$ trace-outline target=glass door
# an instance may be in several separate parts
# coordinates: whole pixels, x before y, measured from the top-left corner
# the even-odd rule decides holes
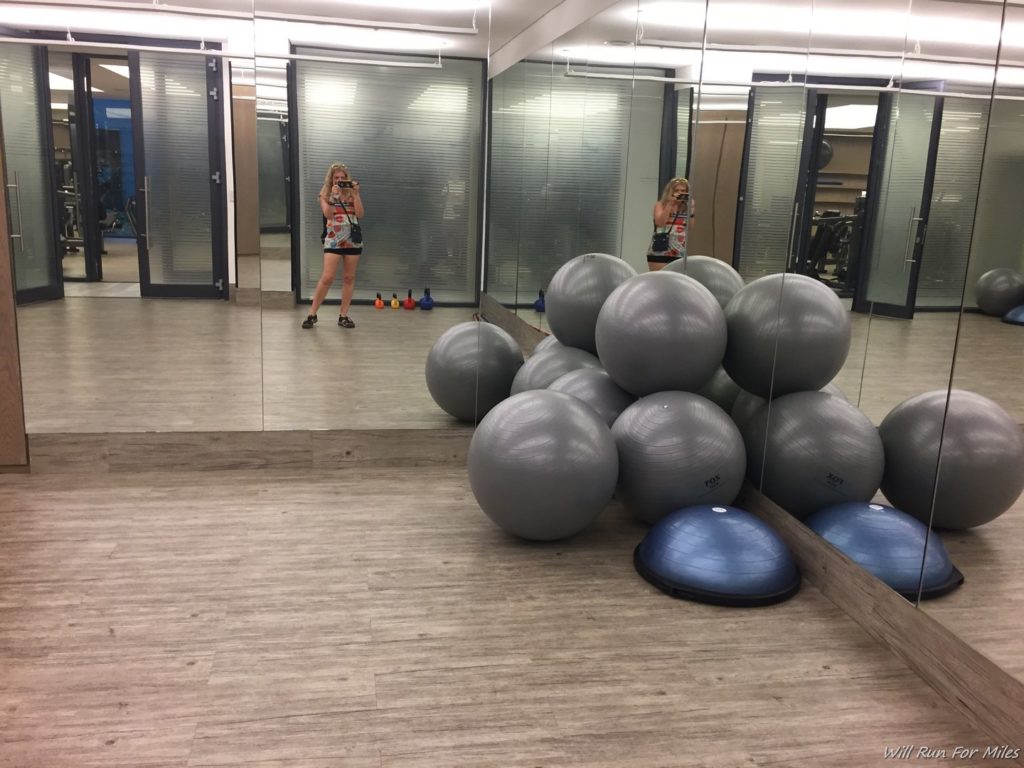
[[[0,47],[0,119],[3,135],[3,154],[7,183],[7,212],[14,266],[17,303],[63,298],[63,287],[57,245],[59,241],[57,196],[53,165],[50,95],[46,48],[17,43],[2,43]]]
[[[923,94],[902,93],[895,97],[887,92],[880,99],[868,193],[869,207],[864,239],[867,249],[862,263],[866,272],[858,282],[853,307],[856,311],[909,319],[913,317],[923,249],[927,231],[943,104],[942,97]]]
[[[137,195],[137,224],[141,291],[143,296],[211,298],[227,298],[226,213],[223,144],[222,62],[215,58],[184,54],[140,52],[129,54]]]

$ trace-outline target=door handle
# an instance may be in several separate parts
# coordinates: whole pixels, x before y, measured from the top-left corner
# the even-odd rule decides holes
[[[923,221],[923,217],[917,216],[917,209],[913,207],[911,216],[908,222],[907,235],[905,245],[903,267],[903,272],[906,273],[908,264],[917,262],[913,255],[914,246],[917,239],[915,235],[916,229],[915,223],[919,223]]]
[[[138,237],[147,237],[147,234],[150,222],[149,200],[150,198],[150,181],[148,176],[144,176],[143,178],[144,186],[137,191],[142,192],[144,197],[144,219],[146,228],[146,232],[139,232]]]
[[[22,204],[20,194],[20,177],[18,171],[14,171],[14,184],[7,183],[7,188],[15,190],[15,197],[17,208],[18,234],[12,233],[9,235],[11,239],[17,239],[19,246],[19,250],[24,254],[24,239],[23,235],[24,231],[22,216]]]

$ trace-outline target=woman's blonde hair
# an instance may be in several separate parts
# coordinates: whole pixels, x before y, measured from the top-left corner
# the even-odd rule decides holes
[[[324,183],[320,192],[320,196],[325,199],[329,199],[330,196],[334,173],[339,170],[344,172],[346,180],[350,178],[347,166],[341,163],[332,163],[329,167],[325,176]]]
[[[671,192],[674,186],[678,184],[685,184],[689,194],[690,184],[687,178],[681,177],[673,177],[667,184],[663,190],[659,201],[661,204],[665,204],[669,203],[672,197]]]

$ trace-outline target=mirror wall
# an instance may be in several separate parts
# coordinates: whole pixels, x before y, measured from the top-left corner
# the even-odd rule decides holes
[[[939,432],[950,386],[976,392],[1001,405],[1015,425],[1022,421],[1015,393],[1021,358],[1015,326],[978,312],[978,278],[996,268],[1021,270],[1021,247],[1007,189],[1017,167],[1020,55],[1012,6],[994,3],[887,0],[859,6],[826,2],[774,4],[759,17],[728,1],[701,4],[621,2],[493,77],[491,199],[484,290],[547,331],[548,317],[534,303],[560,267],[579,254],[598,252],[618,257],[639,273],[648,272],[653,206],[669,179],[686,177],[690,195],[685,220],[685,258],[707,255],[736,269],[747,285],[760,280],[762,324],[781,323],[793,344],[768,345],[727,408],[736,422],[760,412],[747,475],[768,495],[806,516],[829,500],[855,498],[903,508],[927,525],[936,493],[937,434],[933,453],[904,451],[879,426],[906,401],[933,392],[940,407]],[[900,592],[911,601],[935,597],[926,604],[953,622],[982,615],[972,583],[994,596],[984,616],[994,617],[1016,583],[992,567],[991,554],[1012,560],[1013,520],[1021,514],[1017,487],[1013,509],[986,527],[989,537],[967,531],[942,537],[966,585],[953,593],[958,573],[927,584],[938,546],[923,527],[894,554]],[[830,374],[814,373],[833,398],[779,399],[810,388],[788,375],[818,359]],[[1010,645],[1017,611],[976,627],[979,638],[995,632]],[[906,478],[887,456],[913,455],[915,503],[905,502]],[[993,94],[997,55],[1001,72]],[[793,465],[810,463],[802,476]]]
[[[32,433],[252,430],[262,426],[262,383],[258,273],[246,261],[245,197],[256,199],[247,182],[246,142],[254,138],[253,97],[240,91],[252,77],[253,28],[251,0],[182,5],[172,13],[141,5],[138,9],[62,8],[6,3],[0,11],[0,104],[12,255],[14,261],[27,429]]]
[[[448,327],[473,319],[478,295],[484,184],[486,69],[491,26],[489,5],[476,2],[450,3],[442,9],[419,9],[414,18],[408,8],[334,3],[322,16],[282,16],[257,1],[255,34],[260,186],[260,256],[263,304],[263,429],[270,430],[315,429],[464,429],[433,403],[423,381],[427,351]],[[320,207],[323,191],[329,198],[337,192],[343,205]],[[363,242],[350,241],[353,223],[360,225]],[[418,308],[426,296],[439,305],[428,312]],[[325,186],[329,168],[335,177]]]
[[[1024,233],[1010,193],[1024,161],[1024,107],[1024,68],[1024,41],[1021,37],[1024,9],[1008,2],[1002,9],[1002,35],[989,120],[979,163],[980,179],[969,256],[963,263],[962,309],[958,316],[956,358],[948,411],[943,423],[938,490],[932,515],[932,548],[944,547],[965,575],[964,587],[944,599],[924,603],[925,609],[1016,677],[1024,676],[1018,643],[1024,624],[1019,604],[1024,575],[1019,555],[1024,518],[1022,440],[1024,405],[1020,389],[1024,338],[1021,325],[1001,321],[1008,311],[1024,302]],[[1007,320],[1021,321],[1013,314]]]

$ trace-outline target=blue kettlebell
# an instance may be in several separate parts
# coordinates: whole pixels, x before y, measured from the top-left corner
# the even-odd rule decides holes
[[[431,296],[429,288],[425,288],[424,293],[419,302],[420,310],[431,310],[434,305],[434,301]]]
[[[545,304],[544,291],[540,289],[539,293],[539,297],[534,303],[534,310],[542,314],[545,310]]]

